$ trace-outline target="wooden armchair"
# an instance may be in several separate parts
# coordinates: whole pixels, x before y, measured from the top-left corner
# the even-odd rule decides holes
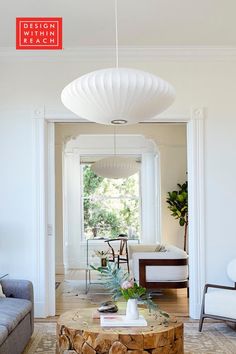
[[[236,310],[235,312],[236,304],[236,282],[234,287],[217,285],[213,284],[206,284],[204,288],[203,295],[201,312],[199,324],[199,332],[203,331],[202,330],[203,322],[205,318],[209,318],[226,321],[231,321],[236,323]],[[219,289],[211,292],[207,292],[209,288]]]
[[[121,263],[125,263],[127,265],[127,269],[129,273],[129,265],[128,246],[127,244],[128,238],[125,236],[116,237],[118,238],[106,240],[105,241],[108,245],[110,249],[111,253],[110,252],[110,257],[108,258],[109,262],[113,262],[117,263],[119,269]],[[116,242],[116,245],[118,240],[119,245],[118,250],[115,249],[115,245],[113,246],[112,247],[111,243]]]
[[[236,259],[233,259],[228,265],[227,269],[227,273],[230,280],[234,282],[234,286],[226,286],[211,284],[206,284],[204,288],[203,295],[201,312],[199,326],[199,331],[202,331],[203,322],[205,318],[210,318],[220,320],[234,322],[232,323],[236,324]]]

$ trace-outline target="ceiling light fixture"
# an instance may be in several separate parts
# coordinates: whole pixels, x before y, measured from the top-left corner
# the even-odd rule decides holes
[[[84,75],[76,79],[67,85],[63,90],[61,96],[61,100],[66,107],[81,118],[98,123],[109,125],[116,124],[132,124],[151,119],[159,114],[169,107],[173,103],[175,96],[175,90],[168,82],[148,72],[130,68],[119,68],[118,43],[117,0],[115,0],[115,22],[116,44],[116,67],[94,71]]]
[[[116,135],[116,131],[114,126],[114,156],[104,158],[93,163],[91,167],[92,171],[97,175],[107,178],[115,179],[126,178],[138,172],[140,164],[134,159],[132,158],[117,156]]]

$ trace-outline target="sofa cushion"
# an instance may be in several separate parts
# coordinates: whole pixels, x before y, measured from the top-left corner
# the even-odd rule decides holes
[[[134,244],[136,245],[131,244],[130,246],[129,244],[129,255],[131,259],[133,255],[133,254],[140,253],[147,255],[148,253],[152,253],[152,258],[163,259],[167,258],[172,259],[188,258],[188,257],[187,253],[183,250],[175,246],[171,245],[165,245],[166,251],[167,252],[160,252],[156,251],[158,245],[161,245],[159,244]],[[139,254],[139,258],[141,258],[140,256]]]
[[[32,304],[29,300],[10,298],[0,298],[0,325],[4,326],[8,329],[8,334],[13,331],[13,330],[24,317],[30,312],[32,308]]]
[[[7,337],[8,335],[8,331],[6,327],[1,325],[0,326],[0,345],[2,344]]]

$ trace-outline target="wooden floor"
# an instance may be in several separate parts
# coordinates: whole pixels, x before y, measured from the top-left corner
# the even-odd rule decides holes
[[[66,286],[70,287],[69,291],[78,280],[82,285],[85,278],[85,270],[68,270],[65,275],[57,275],[55,280],[61,284],[56,292],[56,312],[57,316],[66,311],[70,309],[76,308],[80,307],[80,299],[75,296],[68,296]],[[187,294],[187,289],[176,289],[172,290],[167,289],[153,296],[153,300],[159,305],[162,310],[180,317],[189,317],[189,310]],[[91,300],[93,297],[92,292],[88,292],[88,296]],[[101,302],[104,300],[101,296]],[[98,305],[94,304],[95,308]],[[90,304],[91,307],[91,301]]]

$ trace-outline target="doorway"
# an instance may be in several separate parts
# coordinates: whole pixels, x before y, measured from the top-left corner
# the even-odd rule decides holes
[[[190,266],[190,316],[193,318],[199,318],[202,288],[205,283],[204,262],[204,249],[205,245],[204,240],[204,167],[203,159],[204,155],[203,149],[204,125],[204,111],[199,116],[199,110],[194,110],[191,115],[191,119],[182,117],[171,121],[175,123],[180,122],[187,123],[187,140],[188,162],[189,196],[189,216],[190,220],[189,227],[189,244]],[[50,175],[49,171],[52,170],[52,157],[50,161],[53,150],[55,121],[59,121],[54,119],[52,123],[43,117],[37,121],[37,125],[35,130],[37,147],[35,156],[35,160],[42,168],[43,174],[37,179],[40,183],[40,188],[36,192],[36,206],[39,211],[47,211],[47,217],[38,219],[39,223],[36,226],[38,241],[42,248],[42,253],[38,255],[38,261],[40,266],[40,270],[38,276],[38,285],[42,285],[45,290],[45,296],[41,293],[41,297],[40,301],[41,305],[36,312],[43,316],[54,315],[55,311],[55,279],[52,274],[55,274],[55,261],[52,253],[55,253],[53,247],[48,247],[49,243],[49,236],[51,233],[51,246],[55,245],[55,239],[53,242],[53,233],[53,219],[53,183],[48,178]],[[48,264],[44,255],[50,255],[51,262]],[[39,203],[39,197],[44,197],[45,203]],[[42,226],[47,226],[47,233],[44,232]],[[47,155],[42,156],[41,151],[44,150]],[[49,136],[49,144],[47,144],[47,136]],[[45,194],[46,190],[48,191],[47,198]],[[43,179],[47,176],[47,182]],[[168,120],[164,118],[164,123]],[[48,222],[51,218],[52,223]]]
[[[187,164],[186,129],[186,123],[171,124],[159,123],[145,123],[126,128],[118,129],[116,133],[117,152],[123,156],[129,156],[138,161],[140,167],[139,173],[128,179],[112,180],[94,176],[89,166],[94,162],[106,156],[113,154],[113,127],[101,126],[95,123],[55,123],[56,157],[56,277],[57,282],[64,278],[56,292],[58,302],[57,315],[62,309],[62,305],[67,299],[67,293],[75,294],[83,292],[85,287],[82,283],[85,279],[85,269],[98,258],[94,252],[97,247],[105,253],[106,247],[102,241],[98,246],[96,238],[116,236],[120,233],[128,234],[132,225],[132,232],[135,236],[140,237],[140,242],[146,244],[164,243],[183,248],[183,230],[172,216],[167,207],[166,198],[169,191],[177,188],[177,183],[184,183],[186,179]],[[187,305],[188,301],[186,289],[169,291],[164,296],[174,307],[174,302],[179,300],[178,292]],[[91,239],[95,226],[97,234],[95,240]],[[89,248],[86,253],[86,241],[89,237]],[[138,213],[140,208],[140,226],[138,220]],[[86,263],[86,254],[90,256]],[[67,138],[73,134],[73,138]],[[76,284],[76,272],[78,280]],[[91,213],[92,219],[88,218]],[[184,315],[189,312],[185,310]]]

